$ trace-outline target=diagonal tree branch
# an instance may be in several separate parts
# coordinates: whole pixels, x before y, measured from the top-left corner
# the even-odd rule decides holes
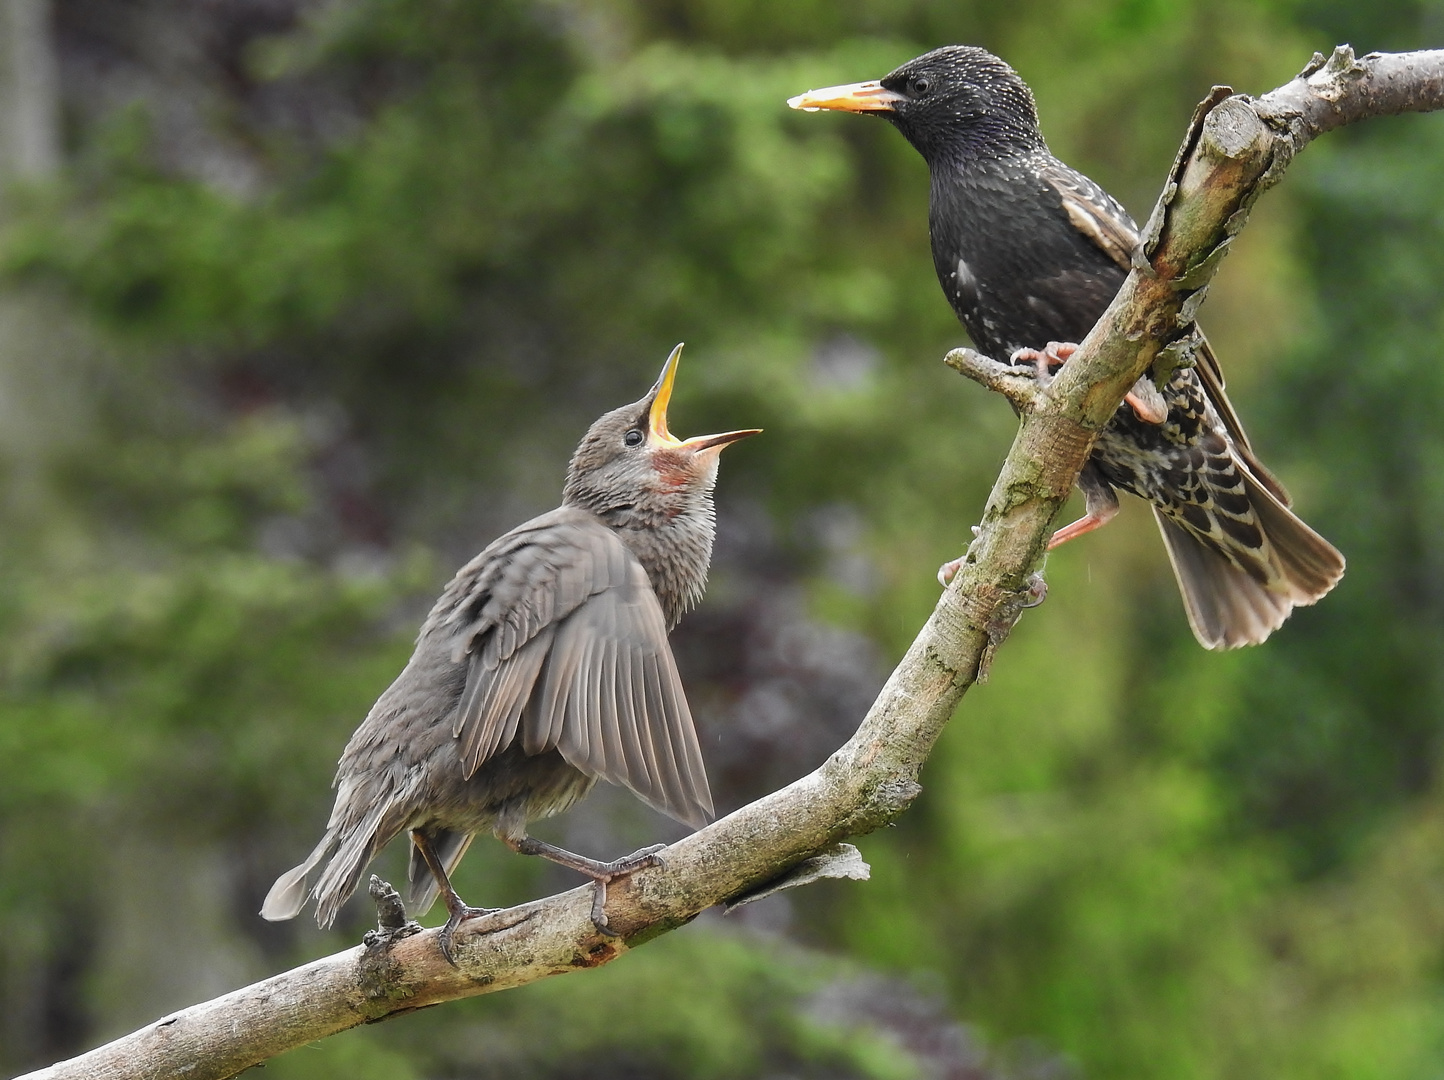
[[[608,917],[619,937],[599,936],[589,917],[591,891],[588,886],[465,923],[457,935],[458,968],[447,966],[436,945],[435,932],[406,927],[368,936],[368,943],[176,1013],[77,1058],[29,1074],[23,1080],[228,1077],[289,1049],[346,1029],[439,1002],[502,990],[568,971],[598,966],[688,921],[710,906],[739,898],[842,839],[876,829],[902,812],[919,792],[918,773],[942,728],[1040,586],[1033,576],[1050,527],[1100,432],[1140,374],[1187,361],[1192,320],[1213,273],[1258,195],[1277,180],[1293,156],[1322,132],[1366,117],[1444,108],[1444,50],[1364,57],[1343,46],[1327,59],[1318,55],[1296,79],[1256,101],[1218,87],[1196,112],[1125,286],[1045,394],[1021,385],[1008,368],[964,349],[950,355],[950,363],[1019,401],[1024,417],[964,564],[853,737],[818,770],[667,848],[667,866],[642,871],[610,889]]]

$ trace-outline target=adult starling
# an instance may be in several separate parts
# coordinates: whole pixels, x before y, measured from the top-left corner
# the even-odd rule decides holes
[[[329,927],[371,860],[404,829],[412,839],[407,903],[413,914],[423,914],[441,892],[450,914],[439,941],[449,960],[451,936],[460,921],[488,910],[465,906],[448,881],[475,834],[488,829],[515,851],[547,858],[594,879],[593,920],[605,931],[606,882],[658,861],[660,844],[611,863],[588,859],[527,836],[527,822],[563,811],[587,794],[599,778],[624,786],[649,805],[695,828],[705,824],[713,808],[696,734],[666,635],[703,593],[716,528],[712,495],[721,449],[758,431],[742,430],[679,441],[667,429],[667,411],[682,346],[678,345],[645,398],[605,414],[591,426],[570,461],[561,507],[510,530],[458,571],[424,621],[411,660],[352,735],[338,763],[336,800],[325,834],[304,862],[276,880],[260,911],[267,920],[290,919],[313,897],[319,926]],[[309,878],[325,862],[313,887]]]
[[[1139,242],[1138,229],[1123,207],[1096,184],[1051,155],[1040,132],[1030,89],[1005,62],[980,48],[948,45],[906,63],[881,80],[813,91],[788,100],[793,109],[867,112],[888,119],[926,159],[931,173],[930,234],[936,273],[949,301],[979,350],[994,357],[1036,360],[1042,377],[1049,363],[1060,363],[1089,331],[1122,285]],[[1194,367],[1178,369],[1160,393],[1145,376],[1101,435],[1077,482],[1085,497],[1086,516],[1053,534],[1050,549],[1106,523],[1118,510],[1117,487],[1151,502],[1176,575],[1194,635],[1208,649],[1260,643],[1287,618],[1294,606],[1314,603],[1332,588],[1344,571],[1343,555],[1290,511],[1287,492],[1259,462],[1226,395],[1220,369],[1205,340]]]

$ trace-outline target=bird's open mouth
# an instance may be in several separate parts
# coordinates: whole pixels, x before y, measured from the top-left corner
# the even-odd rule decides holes
[[[649,411],[650,440],[654,444],[686,449],[695,452],[715,447],[719,448],[744,438],[760,433],[761,429],[746,429],[718,434],[692,437],[686,440],[679,440],[670,433],[667,422],[667,414],[683,344],[679,343],[670,354],[654,388],[654,396]]]
[[[859,112],[892,112],[896,103],[906,99],[903,95],[884,87],[877,80],[813,90],[789,99],[787,103],[791,108],[806,111],[833,110]]]

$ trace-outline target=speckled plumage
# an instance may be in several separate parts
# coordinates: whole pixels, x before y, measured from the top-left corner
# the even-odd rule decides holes
[[[905,64],[878,82],[814,91],[792,100],[793,107],[871,112],[891,121],[927,160],[932,178],[929,215],[933,259],[941,287],[978,349],[1004,361],[1020,349],[1041,350],[1050,342],[1080,342],[1119,291],[1140,238],[1134,221],[1103,188],[1050,155],[1040,132],[1031,91],[1005,62],[980,48],[948,45]],[[1289,510],[1286,491],[1258,461],[1226,396],[1216,359],[1205,340],[1194,368],[1177,369],[1161,393],[1168,412],[1161,423],[1149,423],[1126,404],[1103,432],[1079,481],[1088,503],[1090,528],[1102,523],[1117,506],[1113,488],[1126,490],[1151,502],[1175,570],[1195,636],[1208,649],[1261,643],[1295,607],[1315,602],[1330,590],[1344,572],[1343,556]]]
[[[527,822],[566,810],[602,779],[625,786],[654,808],[697,828],[711,816],[712,805],[697,738],[666,635],[704,590],[715,528],[712,493],[721,448],[751,431],[679,441],[666,431],[665,410],[677,353],[656,385],[643,400],[608,413],[591,426],[571,460],[561,506],[504,534],[457,572],[429,613],[407,667],[377,701],[343,751],[336,776],[336,801],[325,834],[306,861],[276,881],[261,912],[268,919],[290,919],[314,896],[319,925],[328,927],[376,854],[400,832],[411,830],[428,843],[449,875],[475,834],[486,830],[515,845],[526,837]],[[419,847],[412,847],[408,904],[414,914],[424,913],[443,886],[429,870]]]

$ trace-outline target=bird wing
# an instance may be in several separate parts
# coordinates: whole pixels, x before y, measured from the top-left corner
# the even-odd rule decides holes
[[[1132,257],[1140,242],[1137,226],[1122,205],[1092,180],[1055,159],[1040,167],[1039,174],[1060,196],[1063,208],[1074,228],[1088,238],[1126,272],[1132,269]]]
[[[613,586],[595,594],[558,628],[550,657],[523,719],[524,750],[530,755],[555,747],[570,764],[584,773],[624,785],[650,806],[694,827],[702,827],[714,812],[694,726],[667,638],[665,617],[644,571],[633,555],[617,542],[625,559],[613,563]]]
[[[1063,209],[1073,226],[1126,272],[1132,269],[1133,255],[1141,239],[1137,226],[1122,205],[1092,180],[1055,159],[1040,168],[1040,175],[1060,197]],[[1292,502],[1285,488],[1260,462],[1225,391],[1225,382],[1220,365],[1208,341],[1200,335],[1203,345],[1197,350],[1195,368],[1215,411],[1247,465],[1263,485],[1287,506]]]
[[[557,749],[569,764],[586,774],[625,786],[651,806],[699,828],[713,812],[695,729],[667,638],[666,621],[643,566],[614,532],[586,512],[564,508],[528,523],[498,540],[458,574],[429,621],[450,630],[453,659],[469,664],[453,722],[466,776],[518,738],[529,756]]]
[[[1200,332],[1201,347],[1197,350],[1195,368],[1215,412],[1223,424],[1235,448],[1250,471],[1285,507],[1292,506],[1291,497],[1284,486],[1258,459],[1225,392],[1221,368],[1209,342]]]

